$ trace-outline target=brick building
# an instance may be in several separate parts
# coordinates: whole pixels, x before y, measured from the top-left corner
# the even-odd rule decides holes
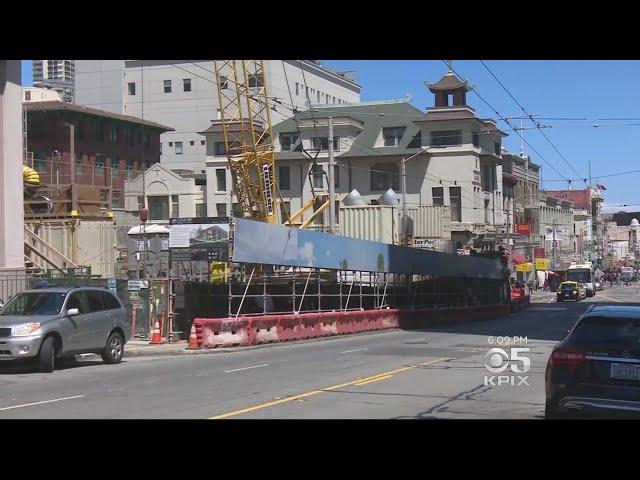
[[[174,129],[157,123],[134,117],[58,101],[23,103],[26,116],[27,142],[25,163],[39,172],[42,184],[62,186],[72,184],[102,187],[101,201],[113,208],[124,208],[124,179],[135,177],[142,170],[160,161],[161,152],[160,135]],[[69,124],[73,124],[75,131],[73,170],[71,159],[71,149]]]

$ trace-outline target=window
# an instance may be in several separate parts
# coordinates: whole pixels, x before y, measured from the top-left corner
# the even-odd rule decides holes
[[[295,94],[298,95],[299,95],[299,86],[300,86],[298,82],[295,82]]]
[[[372,191],[386,191],[388,188],[399,189],[399,179],[398,166],[394,163],[389,162],[385,163],[377,163],[372,166],[370,173],[370,186]]]
[[[453,130],[451,131],[435,131],[431,132],[431,146],[437,147],[446,146],[454,146],[462,144],[462,130]]]
[[[320,93],[318,90],[317,95],[317,103],[320,103]]]
[[[313,187],[316,188],[323,188],[323,180],[324,172],[323,167],[317,164],[313,166],[312,165],[311,172],[312,170]]]
[[[280,142],[282,151],[287,151],[300,150],[301,145],[297,145],[299,141],[299,135],[295,133],[284,133],[280,135]]]
[[[477,132],[473,132],[472,135],[472,142],[475,147],[479,147],[479,133]]]
[[[105,310],[105,306],[103,302],[102,292],[94,291],[87,291],[86,294],[88,302],[89,310],[90,313]]]
[[[228,89],[228,78],[224,76],[220,76],[219,79],[220,88],[223,89]]]
[[[201,203],[203,204],[196,204],[196,217],[200,217],[200,218],[208,216],[206,214],[206,203]]]
[[[169,147],[172,147],[173,146],[173,142],[168,142]]]
[[[190,146],[194,146],[195,142],[194,141],[190,141]]]
[[[444,187],[432,187],[432,202],[433,206],[443,206],[444,204]]]
[[[134,161],[132,160],[126,160],[125,170],[130,171],[134,170]]]
[[[175,151],[176,155],[184,154],[183,153],[183,142],[175,142]]]
[[[136,86],[134,82],[130,82],[129,84],[128,82],[128,94],[132,96],[136,95]]]
[[[326,95],[325,100],[325,104],[329,104],[330,96],[328,95]]]
[[[390,128],[383,128],[382,130],[384,141],[384,146],[392,146],[390,147],[398,146],[403,135],[405,131],[405,127],[392,127]]]
[[[204,146],[205,144],[205,140],[201,140],[200,143],[200,144]]]
[[[493,190],[492,180],[493,174],[491,165],[482,165],[482,185],[483,191],[489,192]]]
[[[171,216],[174,218],[178,218],[180,217],[179,212],[179,196],[177,195],[172,195],[171,198]]]
[[[161,156],[162,154],[162,142],[160,142],[159,145],[159,152]]]
[[[217,216],[220,217],[226,217],[227,215],[227,204],[225,203],[217,203],[216,206]]]
[[[144,137],[144,141],[145,149],[148,149],[150,146],[150,135],[149,133],[145,133]]]
[[[254,74],[249,74],[248,79],[249,88],[256,88],[263,87],[264,83],[262,75]]]
[[[313,150],[328,151],[328,137],[312,137],[311,140]],[[333,142],[333,147],[334,151],[340,151],[340,137],[334,135]]]
[[[183,79],[183,91],[186,92],[191,92],[191,79],[189,78],[185,79]]]
[[[280,190],[290,190],[290,166],[278,166],[278,184]]]
[[[171,93],[172,89],[171,80],[164,80],[164,93]]]
[[[113,191],[112,194],[112,205],[111,203],[112,208],[119,208],[120,206],[120,192],[118,191]]]
[[[34,169],[39,172],[45,172],[47,169],[45,154],[41,151],[36,157],[34,160]]]
[[[215,142],[214,145],[214,156],[225,156],[226,154],[226,147],[224,142]]]
[[[309,87],[307,86],[305,86],[305,96],[308,100],[309,96]]]
[[[485,224],[486,223],[490,223],[490,218],[489,209],[490,201],[487,199],[485,199],[484,202]]]
[[[147,199],[149,207],[149,220],[169,220],[169,202],[168,196],[148,196]]]
[[[106,310],[118,309],[122,307],[119,301],[115,297],[115,296],[108,292],[100,292],[101,297],[102,295],[103,303],[104,305]]]
[[[133,146],[134,144],[134,128],[133,126],[129,126],[128,128],[127,126],[127,142],[129,146]]]
[[[407,148],[421,148],[422,144],[421,131],[417,131],[419,132],[413,136],[411,140],[407,146]]]
[[[119,160],[118,156],[114,155],[113,154],[111,161],[111,173],[112,177],[119,177],[120,175],[120,169]]]
[[[80,314],[84,314],[88,312],[85,306],[86,299],[85,298],[85,292],[75,292],[70,296],[66,306],[67,310],[69,309],[76,308],[78,309]]]
[[[95,175],[100,176],[104,176],[105,161],[105,157],[102,155],[96,154],[95,161]]]
[[[452,222],[460,222],[462,216],[461,187],[450,187],[449,190],[450,199],[451,219]]]
[[[104,128],[103,121],[101,120],[96,120],[95,123],[95,134],[96,140],[103,142],[104,140]]]
[[[501,143],[499,142],[495,142],[494,147],[494,151],[495,155],[500,155],[501,153]]]
[[[333,104],[337,103],[336,102],[336,97],[335,96],[331,97],[333,98]]]
[[[25,91],[25,101],[30,101],[31,99],[31,92],[29,91]]]
[[[282,201],[284,202],[280,202],[280,208],[281,220],[283,221],[289,218],[290,214],[291,216],[290,202],[286,201]]]
[[[109,135],[111,144],[112,143],[118,143],[119,137],[119,126],[117,125],[112,125],[110,128]]]
[[[83,162],[82,153],[76,153],[75,166],[75,174],[77,175],[81,175],[84,173],[83,170]]]
[[[216,169],[216,183],[217,191],[222,192],[226,191],[226,169]]]

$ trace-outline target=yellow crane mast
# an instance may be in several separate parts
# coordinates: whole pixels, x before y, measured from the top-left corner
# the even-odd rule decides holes
[[[223,130],[227,158],[233,181],[235,194],[243,217],[271,223],[279,223],[277,207],[282,200],[275,177],[275,158],[269,100],[267,93],[264,62],[260,60],[215,60],[214,66],[220,109],[220,118]]]

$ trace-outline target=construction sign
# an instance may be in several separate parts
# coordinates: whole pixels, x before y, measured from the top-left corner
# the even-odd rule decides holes
[[[536,270],[538,270],[545,271],[550,270],[550,260],[548,259],[542,258],[538,258],[535,260],[535,264]]]

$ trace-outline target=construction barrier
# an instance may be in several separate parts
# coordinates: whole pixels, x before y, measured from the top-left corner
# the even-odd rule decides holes
[[[241,316],[237,318],[196,318],[193,323],[198,348],[212,348],[261,344],[309,339],[334,335],[341,335],[397,328],[408,329],[420,329],[442,324],[461,323],[493,317],[506,315],[514,308],[520,309],[529,304],[529,296],[517,299],[516,303],[479,306],[411,310],[385,309],[329,312],[254,316],[256,317]]]

